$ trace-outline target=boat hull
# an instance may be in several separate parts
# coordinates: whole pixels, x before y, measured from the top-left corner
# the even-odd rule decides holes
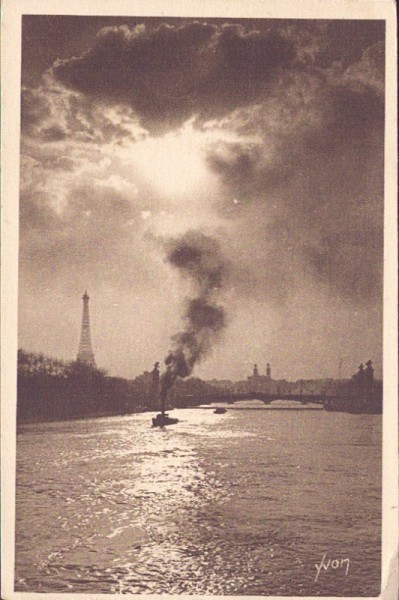
[[[163,427],[168,425],[172,425],[178,423],[178,419],[176,418],[170,418],[168,414],[164,414],[160,413],[161,414],[156,415],[156,417],[152,418],[152,427]]]

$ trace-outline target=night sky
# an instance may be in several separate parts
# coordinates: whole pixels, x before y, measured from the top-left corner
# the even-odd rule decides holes
[[[359,364],[372,358],[381,377],[384,150],[384,21],[217,20],[25,16],[23,20],[19,310],[19,346],[68,360],[74,359],[78,348],[83,291],[89,290],[93,345],[97,363],[111,374],[133,377],[163,360],[170,348],[170,338],[181,329],[185,299],[190,293],[190,281],[167,260],[165,249],[183,236],[203,235],[215,241],[226,271],[215,293],[227,319],[223,332],[195,372],[197,376],[239,379],[247,376],[256,362],[262,375],[270,361],[274,378],[337,377],[341,360],[343,376],[350,376]]]

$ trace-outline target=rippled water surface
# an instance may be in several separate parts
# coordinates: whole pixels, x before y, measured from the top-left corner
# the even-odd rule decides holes
[[[206,409],[174,410],[181,422],[164,430],[150,428],[150,414],[21,426],[18,436],[17,469],[16,590],[33,592],[166,593],[254,595],[379,595],[380,575],[381,463],[381,417],[301,410],[230,410],[223,416]],[[321,571],[316,582],[316,566],[327,552],[326,560],[349,558],[349,571],[344,566]]]

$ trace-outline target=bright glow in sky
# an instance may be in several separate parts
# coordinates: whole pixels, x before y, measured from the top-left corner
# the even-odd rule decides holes
[[[189,199],[189,194],[200,188],[206,188],[212,178],[206,163],[205,144],[204,135],[199,132],[194,131],[192,125],[187,124],[179,132],[171,132],[161,137],[154,138],[150,137],[131,145],[126,151],[131,161],[139,167],[144,177],[150,180],[160,194],[167,196],[177,202],[181,201],[182,195]]]
[[[262,373],[270,361],[274,376],[289,379],[336,376],[342,359],[342,375],[349,376],[370,357],[381,374],[384,81],[384,28],[375,21],[294,21],[289,25],[273,20],[238,23],[171,21],[161,29],[161,20],[148,20],[131,35],[139,20],[104,18],[101,23],[63,17],[26,16],[23,29],[23,80],[20,211],[19,346],[68,360],[77,356],[83,290],[89,289],[93,344],[98,365],[117,375],[133,377],[163,360],[170,347],[170,338],[181,328],[184,302],[191,286],[165,259],[165,242],[194,228],[218,241],[229,269],[217,300],[227,312],[227,324],[222,337],[194,374],[207,378],[245,378],[257,362]]]

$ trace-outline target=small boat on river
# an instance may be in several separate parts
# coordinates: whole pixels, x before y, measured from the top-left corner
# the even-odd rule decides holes
[[[152,427],[164,427],[168,425],[173,425],[178,423],[178,419],[169,417],[169,414],[165,412],[167,401],[168,391],[173,383],[170,367],[161,381],[161,391],[160,395],[161,407],[161,412],[152,418]],[[156,363],[153,373],[153,377],[155,374],[155,379],[158,379],[159,372],[157,366],[158,368],[159,363]],[[158,387],[158,382],[155,381],[157,385],[155,386]]]
[[[178,423],[178,419],[169,417],[168,413],[162,412],[153,417],[152,420],[152,427],[163,427],[167,425],[172,425]]]
[[[218,407],[213,411],[215,415],[216,414],[223,414],[227,412],[227,409],[223,407]]]

